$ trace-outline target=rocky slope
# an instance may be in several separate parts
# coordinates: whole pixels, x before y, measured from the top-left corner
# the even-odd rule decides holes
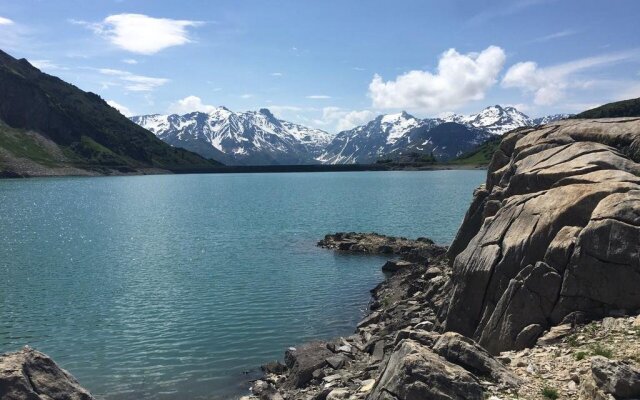
[[[78,174],[101,174],[193,170],[202,170],[219,164],[193,153],[177,148],[173,148],[130,121],[95,94],[83,91],[55,77],[43,73],[24,59],[18,60],[0,50],[0,176],[20,176]]]

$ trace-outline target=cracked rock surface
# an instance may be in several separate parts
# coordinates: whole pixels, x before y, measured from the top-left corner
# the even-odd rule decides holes
[[[640,152],[640,118],[619,118],[595,120],[566,120],[540,127],[517,130],[506,136],[489,168],[486,185],[476,192],[474,201],[448,254],[453,263],[453,290],[443,328],[475,339],[492,353],[526,347],[532,344],[540,333],[578,311],[590,319],[602,318],[613,312],[622,315],[640,310]]]

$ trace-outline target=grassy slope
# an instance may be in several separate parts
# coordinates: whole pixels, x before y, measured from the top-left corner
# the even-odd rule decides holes
[[[604,118],[629,117],[640,117],[640,98],[632,99],[611,103],[589,110],[583,112],[574,116],[573,118],[591,119]]]
[[[43,73],[29,64],[26,60],[17,60],[0,51],[0,119],[15,129],[10,136],[3,135],[2,147],[12,153],[16,151],[25,157],[43,156],[29,140],[27,135],[21,135],[16,132],[34,131],[44,135],[58,145],[75,165],[104,172],[105,168],[126,171],[154,168],[178,171],[196,169],[201,170],[220,164],[212,160],[207,160],[191,152],[169,146],[144,129],[130,121],[95,94],[83,91],[55,77]],[[25,145],[15,142],[26,139]]]
[[[466,153],[455,159],[449,162],[449,164],[458,165],[488,165],[500,144],[502,137],[498,137],[489,140],[470,152]]]

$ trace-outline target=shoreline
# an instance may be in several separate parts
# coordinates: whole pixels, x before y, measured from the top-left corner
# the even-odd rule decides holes
[[[52,174],[19,176],[0,170],[0,180],[11,180],[41,178],[63,178],[68,177],[85,178],[118,177],[156,175],[194,175],[217,174],[244,174],[267,173],[295,173],[306,172],[310,173],[329,172],[382,172],[405,171],[431,171],[454,170],[486,170],[489,166],[480,164],[446,164],[424,165],[419,166],[411,165],[359,164],[343,164],[339,165],[280,165],[258,166],[226,166],[203,169],[163,170],[142,170],[132,173],[124,173],[102,174],[89,170],[85,170],[86,174]]]

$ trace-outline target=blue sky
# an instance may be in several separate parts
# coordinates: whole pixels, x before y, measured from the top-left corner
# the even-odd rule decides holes
[[[321,1],[283,0],[173,1],[161,0],[0,0],[0,48],[88,91],[95,92],[130,114],[182,112],[222,105],[236,111],[267,107],[280,117],[330,131],[351,127],[379,114],[406,110],[419,117],[436,116],[448,112],[470,113],[492,104],[515,105],[531,116],[576,111],[623,98],[640,97],[640,2],[635,0],[593,1],[589,0],[441,1],[325,0]]]

